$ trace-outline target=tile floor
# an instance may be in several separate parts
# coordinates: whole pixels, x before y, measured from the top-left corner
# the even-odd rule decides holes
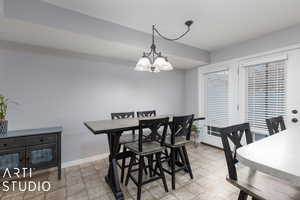
[[[238,189],[227,183],[225,179],[227,172],[223,151],[199,143],[198,147],[191,145],[187,148],[195,179],[191,180],[188,174],[181,172],[177,173],[176,180],[176,190],[171,191],[171,179],[170,175],[166,174],[169,190],[168,194],[164,191],[161,180],[153,182],[144,186],[142,192],[142,200],[205,200],[236,200],[238,195]],[[42,173],[33,177],[32,180],[49,180],[51,183],[51,190],[48,192],[1,192],[1,200],[62,200],[113,200],[114,198],[109,188],[105,182],[104,177],[107,171],[108,162],[106,159],[97,161],[63,169],[62,179],[58,181],[56,171]],[[126,188],[122,184],[122,189],[125,195],[125,199],[130,200],[136,199],[136,195],[137,189],[131,180]]]

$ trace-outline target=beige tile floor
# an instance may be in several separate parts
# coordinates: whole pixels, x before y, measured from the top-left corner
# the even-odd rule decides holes
[[[225,181],[227,170],[223,151],[205,145],[199,144],[197,148],[193,145],[188,146],[188,152],[194,174],[194,178],[192,181],[187,173],[181,172],[177,173],[176,180],[176,190],[171,191],[171,179],[170,175],[166,174],[169,190],[168,194],[164,191],[161,180],[159,180],[143,186],[142,195],[142,200],[199,200],[236,200],[238,196],[238,190]],[[109,188],[105,182],[104,177],[107,171],[108,163],[107,159],[105,159],[76,166],[63,169],[62,180],[57,181],[57,171],[45,172],[37,175],[32,178],[34,180],[49,180],[51,183],[51,190],[48,192],[1,192],[1,200],[62,200],[113,200],[114,198]],[[123,184],[122,189],[125,195],[125,199],[131,200],[136,199],[136,195],[137,189],[131,180],[129,184],[126,188]]]

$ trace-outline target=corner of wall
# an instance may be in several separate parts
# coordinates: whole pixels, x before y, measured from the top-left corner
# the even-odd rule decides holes
[[[185,113],[190,113],[197,114],[198,112],[198,91],[199,93],[198,86],[198,68],[192,68],[194,69],[187,70],[185,73],[185,96]]]
[[[4,0],[0,0],[0,17],[4,17]]]

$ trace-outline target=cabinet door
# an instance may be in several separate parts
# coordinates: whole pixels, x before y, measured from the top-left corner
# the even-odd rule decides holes
[[[56,144],[43,144],[45,145],[40,145],[28,147],[27,152],[27,167],[30,168],[35,169],[39,169],[53,167],[57,165],[57,148]]]
[[[0,151],[0,173],[2,174],[7,168],[11,170],[15,168],[19,168],[20,169],[25,167],[25,149],[21,148],[22,149],[16,149],[4,150]]]

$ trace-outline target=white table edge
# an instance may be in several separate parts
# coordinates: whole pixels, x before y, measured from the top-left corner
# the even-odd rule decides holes
[[[285,180],[294,185],[300,186],[300,177],[281,170],[276,169],[269,166],[265,165],[264,164],[252,161],[240,155],[239,152],[242,147],[239,149],[237,149],[237,158],[241,164],[245,165],[243,166],[248,166],[250,169],[262,172],[271,176],[281,179]],[[253,143],[249,145],[252,145],[256,143]]]

